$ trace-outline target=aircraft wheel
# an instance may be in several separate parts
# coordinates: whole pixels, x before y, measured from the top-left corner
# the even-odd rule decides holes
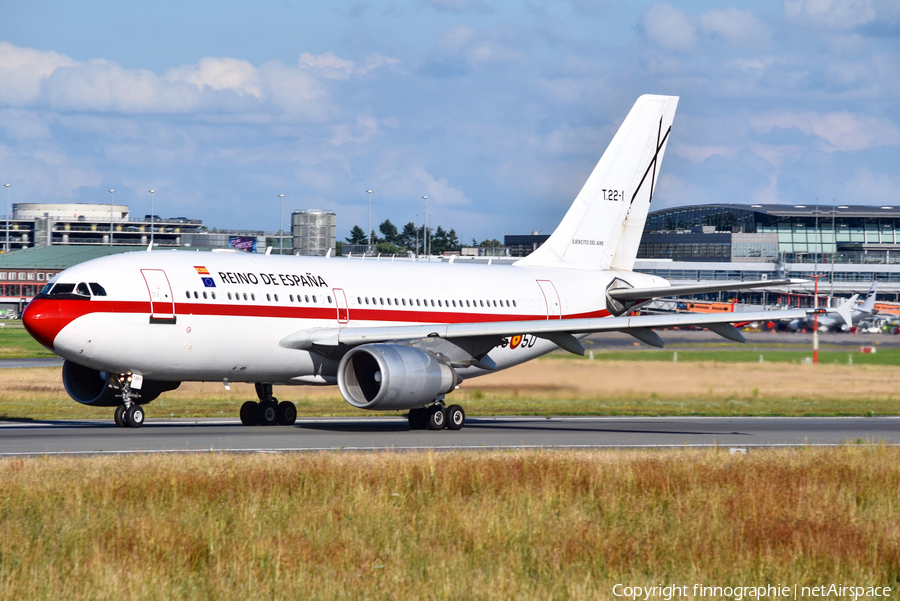
[[[142,408],[138,404],[133,404],[125,411],[124,416],[126,424],[133,428],[138,428],[143,425],[145,416]]]
[[[240,418],[243,425],[248,426],[254,426],[259,424],[259,420],[260,408],[258,403],[253,401],[247,401],[241,406],[240,413]]]
[[[273,400],[267,400],[259,402],[259,424],[268,426],[277,424],[278,419],[277,410],[277,403]]]
[[[427,417],[426,408],[422,407],[409,409],[408,418],[409,426],[411,430],[421,430],[426,428]]]
[[[128,425],[125,421],[124,415],[126,408],[124,405],[118,405],[114,412],[114,419],[116,426],[121,428],[128,427]]]
[[[288,426],[292,425],[296,422],[297,412],[295,405],[291,402],[284,401],[286,402],[279,402],[276,409],[277,415],[277,421],[279,425],[284,425]]]
[[[451,430],[459,430],[463,427],[465,420],[465,413],[462,407],[458,405],[451,405],[446,409],[447,423],[446,427]]]
[[[431,430],[440,430],[444,428],[447,420],[444,408],[439,405],[436,405],[429,409],[427,419],[427,428]]]

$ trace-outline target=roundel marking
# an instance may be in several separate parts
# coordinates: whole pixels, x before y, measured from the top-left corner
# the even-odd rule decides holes
[[[515,335],[517,336],[513,336],[510,340],[510,348],[513,349],[517,348],[520,344],[522,340],[522,335]]]

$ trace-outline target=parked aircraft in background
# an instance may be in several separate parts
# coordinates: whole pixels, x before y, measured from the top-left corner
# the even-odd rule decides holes
[[[860,320],[877,314],[878,312],[875,308],[877,289],[877,282],[873,282],[864,300],[857,303],[851,310],[851,322],[846,322],[842,319],[829,315],[818,315],[818,327],[820,331],[841,330],[846,330],[854,325]],[[803,318],[791,320],[787,327],[794,332],[801,329],[811,330],[817,325],[814,316],[810,315]]]
[[[664,344],[652,328],[698,325],[729,339],[743,341],[742,335],[728,322],[769,319],[770,313],[628,315],[632,310],[657,297],[784,285],[790,280],[672,286],[662,278],[632,271],[675,113],[677,96],[640,96],[555,232],[541,248],[512,265],[443,263],[258,255],[225,250],[206,253],[162,251],[126,253],[85,262],[59,273],[25,309],[24,324],[33,337],[65,358],[62,376],[68,394],[83,404],[115,407],[116,424],[137,427],[144,421],[142,405],[188,381],[255,382],[259,401],[246,401],[239,411],[243,424],[292,424],[296,417],[295,405],[275,399],[272,385],[337,385],[346,401],[360,409],[408,411],[410,428],[459,429],[465,422],[464,408],[444,401],[461,381],[516,365],[560,348],[583,355],[580,339],[592,332],[623,331],[652,346]],[[779,318],[803,318],[808,310],[780,311]],[[849,303],[833,311],[849,320]]]

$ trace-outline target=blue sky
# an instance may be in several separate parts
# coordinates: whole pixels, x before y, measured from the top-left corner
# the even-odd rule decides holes
[[[895,0],[787,0],[782,2],[674,2],[435,0],[305,3],[294,0],[155,2],[88,1],[76,3],[38,0],[0,5],[0,179],[12,184],[12,202],[109,202],[109,188],[139,216],[150,212],[148,190],[154,188],[158,215],[200,217],[212,227],[278,229],[278,194],[285,194],[285,209],[324,208],[336,211],[341,237],[355,224],[366,226],[366,189],[373,189],[373,222],[421,220],[423,195],[428,195],[432,223],[454,228],[467,240],[554,229],[635,100],[642,93],[675,94],[681,98],[653,207],[720,202],[804,203],[897,204],[900,185],[900,4]]]

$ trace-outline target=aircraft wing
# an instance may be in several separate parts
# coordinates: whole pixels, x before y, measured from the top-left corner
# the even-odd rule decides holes
[[[839,307],[827,309],[808,309],[710,314],[687,313],[576,319],[512,321],[499,322],[338,328],[312,328],[293,333],[279,342],[281,347],[308,350],[318,347],[358,346],[364,344],[428,338],[461,339],[500,337],[528,334],[547,339],[575,354],[584,354],[584,349],[574,335],[610,331],[622,331],[654,346],[662,346],[662,341],[652,328],[691,326],[704,327],[728,339],[743,342],[743,335],[729,323],[764,320],[803,318],[812,313],[835,313],[850,324],[850,309],[856,299],[855,295]]]
[[[798,279],[785,279],[781,280],[764,280],[745,282],[737,282],[714,284],[667,286],[648,288],[614,288],[607,291],[610,297],[618,301],[642,301],[660,297],[687,295],[765,287],[784,285],[794,285],[804,283],[808,280]]]

